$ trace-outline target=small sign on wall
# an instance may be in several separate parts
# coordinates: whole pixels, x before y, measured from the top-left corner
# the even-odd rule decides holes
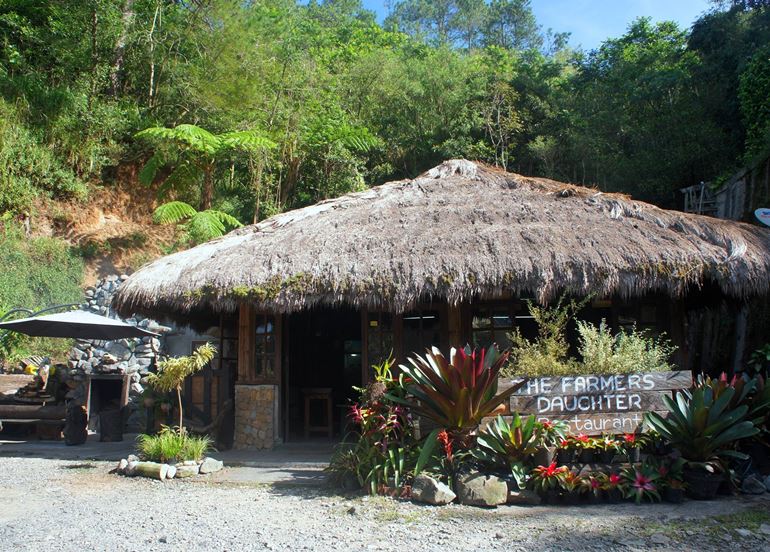
[[[692,380],[690,371],[670,371],[657,373],[620,375],[582,375],[558,377],[539,377],[527,379],[525,384],[510,398],[510,411],[525,415],[534,414],[539,421],[549,421],[560,420],[568,423],[571,431],[576,434],[597,435],[605,433],[628,433],[640,430],[646,412],[654,411],[659,412],[665,411],[664,396],[672,394],[675,390],[690,387]]]

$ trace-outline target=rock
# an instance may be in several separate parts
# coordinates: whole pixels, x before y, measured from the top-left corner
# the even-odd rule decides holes
[[[770,524],[766,523],[762,523],[759,527],[758,530],[761,534],[766,535],[770,535]]]
[[[192,466],[183,464],[176,466],[176,478],[184,478],[197,476],[199,473],[199,469],[197,464]]]
[[[768,475],[764,480],[764,484],[766,488],[767,491],[770,492],[770,475]]]
[[[168,541],[168,540],[167,536],[162,536],[157,540],[161,543],[167,543]]]
[[[740,536],[746,538],[752,537],[753,535],[752,531],[749,530],[744,528],[739,528],[734,531]]]
[[[139,457],[137,455],[131,454],[127,456],[127,462],[131,463],[132,462],[136,462],[140,461]]]
[[[124,472],[128,465],[128,461],[125,459],[121,459],[117,467],[117,472],[121,474],[124,473]]]
[[[199,471],[200,474],[204,474],[213,473],[219,471],[223,468],[223,462],[210,457],[206,457],[200,466]]]
[[[497,476],[484,474],[477,472],[472,472],[458,478],[456,485],[456,491],[460,504],[491,507],[507,503],[508,497],[508,487],[506,482]]]
[[[124,474],[128,476],[134,476],[136,473],[136,468],[139,463],[138,461],[129,461],[127,466],[125,470],[124,469]]]
[[[427,475],[421,474],[414,478],[412,485],[411,496],[414,501],[437,505],[443,505],[451,503],[456,497],[456,495],[449,486]]]
[[[533,491],[529,490],[509,490],[508,494],[507,503],[515,505],[539,505],[541,502],[541,497]]]
[[[762,481],[757,477],[753,475],[748,475],[743,481],[741,487],[741,492],[748,494],[764,494],[767,490],[763,481]]]
[[[657,545],[661,545],[661,546],[670,544],[670,538],[663,534],[659,533],[654,533],[650,538],[651,543]]]

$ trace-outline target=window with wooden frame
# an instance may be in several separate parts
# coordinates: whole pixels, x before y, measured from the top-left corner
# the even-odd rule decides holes
[[[498,303],[494,304],[485,304],[474,306],[472,314],[472,343],[474,348],[487,348],[495,342],[501,350],[509,349],[512,344],[507,335],[517,326],[517,313],[519,309],[518,304]]]
[[[405,356],[409,356],[415,353],[420,355],[424,354],[426,350],[434,346],[440,348],[442,345],[442,329],[439,311],[437,310],[420,309],[403,314],[403,352]]]
[[[268,381],[275,379],[277,370],[276,357],[276,338],[275,317],[267,314],[257,314],[255,328],[254,367],[254,379]]]

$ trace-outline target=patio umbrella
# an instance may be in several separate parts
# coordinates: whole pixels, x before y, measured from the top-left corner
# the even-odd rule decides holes
[[[150,336],[157,337],[159,335],[124,322],[80,310],[67,312],[27,318],[0,323],[0,328],[25,334],[30,336],[109,340]]]

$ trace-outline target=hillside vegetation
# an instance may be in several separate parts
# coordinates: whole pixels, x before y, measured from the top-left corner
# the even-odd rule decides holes
[[[766,152],[770,125],[770,9],[768,0],[719,0],[688,29],[638,18],[621,37],[609,38],[593,51],[571,47],[568,34],[539,27],[528,0],[399,0],[382,24],[356,0],[261,0],[253,3],[236,0],[16,0],[0,3],[0,208],[6,219],[6,239],[34,265],[37,258],[7,229],[29,223],[31,235],[55,238],[64,256],[86,260],[85,279],[114,270],[129,270],[158,255],[276,213],[394,179],[414,176],[448,158],[466,157],[528,175],[544,176],[625,193],[672,208],[679,204],[678,188],[704,181],[720,182],[739,166]],[[7,301],[57,301],[59,285],[52,281],[49,292],[21,282]],[[178,228],[153,226],[154,222],[181,224]]]

